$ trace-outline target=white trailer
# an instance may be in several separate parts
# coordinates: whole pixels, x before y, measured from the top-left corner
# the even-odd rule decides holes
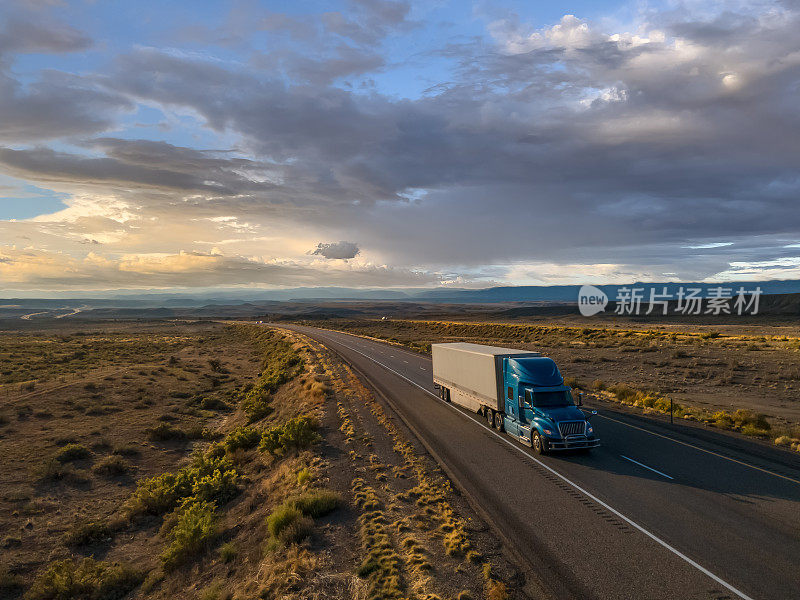
[[[497,412],[503,412],[505,399],[503,391],[504,386],[503,365],[503,358],[532,357],[539,357],[541,353],[469,343],[440,343],[431,345],[432,351],[433,382],[438,386],[442,400],[451,401],[472,411],[483,413],[485,407]]]

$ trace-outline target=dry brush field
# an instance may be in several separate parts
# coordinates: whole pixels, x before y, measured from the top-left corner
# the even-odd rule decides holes
[[[0,333],[3,372],[0,381],[0,598],[57,599],[178,598],[209,600],[264,598],[448,598],[519,598],[515,573],[508,567],[497,542],[434,464],[355,376],[323,347],[299,335],[246,325],[206,323],[98,324]]]

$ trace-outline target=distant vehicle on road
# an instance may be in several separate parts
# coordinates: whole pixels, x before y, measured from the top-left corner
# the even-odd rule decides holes
[[[537,453],[544,454],[552,450],[589,449],[599,446],[600,442],[583,412],[574,404],[570,387],[565,385],[561,373],[553,360],[538,353],[469,343],[432,343],[433,379],[441,398],[481,414],[491,427],[505,432],[534,448]]]

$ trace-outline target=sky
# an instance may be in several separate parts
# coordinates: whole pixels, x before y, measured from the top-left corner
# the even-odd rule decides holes
[[[621,2],[617,0],[561,2],[411,0],[273,1],[179,1],[4,0],[0,5],[0,293],[59,293],[120,289],[279,288],[304,286],[391,287],[483,287],[496,285],[602,284],[641,281],[720,281],[800,278],[800,4],[797,0]]]

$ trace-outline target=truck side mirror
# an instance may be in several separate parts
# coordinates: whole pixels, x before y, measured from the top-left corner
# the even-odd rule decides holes
[[[584,405],[583,404],[583,392],[579,392],[578,395],[577,405],[580,406]]]

